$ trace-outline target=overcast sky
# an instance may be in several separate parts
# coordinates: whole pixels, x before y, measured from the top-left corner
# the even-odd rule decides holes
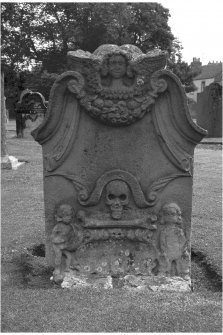
[[[223,61],[223,0],[189,0],[185,1],[179,0],[161,0],[157,1],[170,10],[171,17],[169,20],[169,24],[172,30],[173,35],[180,40],[184,49],[182,50],[183,59],[190,64],[194,56],[195,57],[200,58],[203,65],[207,64],[210,61]]]

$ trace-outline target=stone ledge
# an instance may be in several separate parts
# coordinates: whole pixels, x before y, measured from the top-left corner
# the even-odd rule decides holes
[[[21,165],[25,163],[26,162],[19,162],[18,159],[13,156],[8,156],[8,155],[4,157],[1,157],[1,169],[15,170]]]
[[[123,277],[118,278],[114,278],[111,276],[101,277],[94,275],[78,274],[76,271],[70,270],[64,274],[65,276],[61,284],[61,288],[74,289],[79,288],[90,287],[94,289],[115,289],[113,288],[135,289],[142,290],[140,289],[150,290],[156,292],[164,291],[179,292],[191,292],[191,280],[189,276],[186,278],[182,278],[177,276],[171,277],[166,277],[162,275],[154,276],[130,275],[130,274]],[[50,280],[53,280],[52,276]]]
[[[220,138],[203,138],[201,142],[199,143],[202,144],[222,144],[222,137],[218,137]]]

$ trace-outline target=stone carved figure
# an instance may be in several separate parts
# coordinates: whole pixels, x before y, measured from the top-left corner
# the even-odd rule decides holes
[[[176,274],[183,277],[189,274],[188,264],[189,258],[188,245],[187,240],[181,225],[182,223],[181,210],[179,206],[175,203],[168,203],[163,206],[159,214],[160,219],[161,229],[159,237],[160,255],[160,272],[171,275],[172,273],[173,262],[175,262],[176,270]]]
[[[111,217],[116,220],[117,220],[121,219],[124,208],[124,207],[128,205],[129,201],[129,189],[127,184],[123,181],[118,180],[114,180],[107,184],[106,189],[106,204],[110,207],[111,213]]]
[[[113,45],[105,45],[100,47],[92,54],[87,53],[80,50],[68,53],[68,61],[71,68],[78,69],[78,75],[68,83],[69,90],[75,94],[80,103],[90,115],[104,123],[115,126],[130,124],[143,117],[145,113],[150,111],[153,104],[159,93],[165,91],[167,86],[165,80],[152,77],[152,74],[161,68],[166,65],[166,56],[165,52],[152,52],[144,56],[139,48],[129,45],[125,45],[120,47]]]
[[[53,276],[56,282],[62,280],[64,275],[62,269],[62,255],[66,255],[65,264],[65,272],[69,269],[71,262],[71,252],[76,249],[79,244],[81,240],[80,232],[76,227],[72,225],[74,220],[74,212],[72,207],[68,204],[62,204],[56,209],[55,218],[56,224],[53,229],[51,235],[51,239],[53,244],[53,248],[55,255],[55,268]]]

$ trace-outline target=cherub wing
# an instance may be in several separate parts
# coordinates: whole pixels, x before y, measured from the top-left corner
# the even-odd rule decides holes
[[[130,63],[130,65],[135,73],[138,80],[140,80],[141,79],[146,86],[150,86],[150,79],[152,74],[157,71],[162,69],[166,66],[167,60],[167,53],[163,51],[151,51],[146,54],[136,55],[136,56]]]
[[[68,68],[69,70],[74,71],[81,73],[85,80],[85,90],[89,92],[90,93],[94,93],[98,90],[100,82],[99,74],[99,70],[101,63],[101,59],[95,56],[88,52],[85,52],[81,50],[76,50],[78,51],[70,51],[67,56]]]

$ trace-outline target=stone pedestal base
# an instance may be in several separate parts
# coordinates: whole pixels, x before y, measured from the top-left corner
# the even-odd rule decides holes
[[[61,285],[62,288],[75,289],[75,288],[88,287],[103,289],[121,288],[130,289],[145,289],[150,290],[156,292],[164,291],[181,292],[191,292],[191,280],[189,276],[186,278],[182,278],[177,276],[171,277],[167,277],[159,275],[157,276],[128,275],[121,277],[112,277],[109,275],[104,277],[92,274],[93,275],[88,275],[84,274],[80,275],[77,271],[70,270],[64,274],[65,276]]]
[[[7,156],[9,155],[2,157],[1,158],[1,169],[4,169],[15,170],[21,165],[25,163],[26,162],[19,162],[18,159],[13,156]]]

